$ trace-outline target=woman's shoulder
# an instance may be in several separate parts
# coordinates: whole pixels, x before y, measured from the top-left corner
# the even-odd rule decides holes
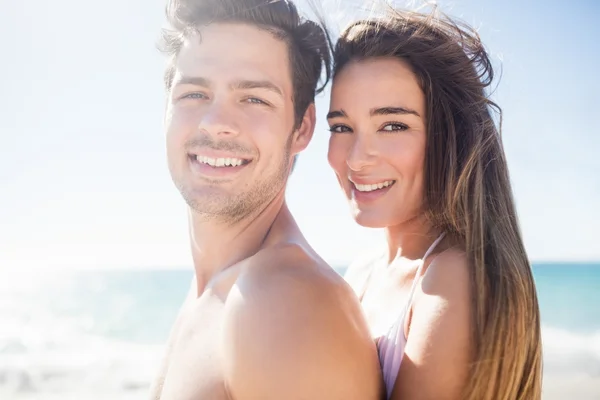
[[[431,260],[427,260],[429,264],[423,278],[421,285],[422,292],[430,294],[434,293],[450,302],[457,302],[463,306],[469,307],[470,301],[470,289],[471,283],[469,262],[468,257],[465,251],[459,247],[450,247],[437,254],[431,256]]]
[[[437,269],[442,269],[446,271],[458,269],[464,272],[468,270],[468,257],[464,245],[452,236],[447,235],[439,244],[433,253],[428,256],[424,261],[425,264],[423,270],[423,279],[431,275],[437,276],[441,274]]]

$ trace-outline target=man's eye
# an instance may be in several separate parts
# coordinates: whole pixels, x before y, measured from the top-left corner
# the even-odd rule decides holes
[[[182,97],[182,98],[193,99],[206,99],[207,97],[204,93],[194,92],[195,93],[190,93],[183,96]]]
[[[254,104],[259,104],[266,105],[268,104],[264,101],[258,98],[252,97],[250,97],[245,99],[246,102]]]

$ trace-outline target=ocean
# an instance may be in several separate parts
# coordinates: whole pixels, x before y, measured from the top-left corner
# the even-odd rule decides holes
[[[29,400],[86,399],[137,400],[146,399],[149,383],[155,373],[171,325],[192,279],[192,270],[106,270],[98,271],[24,272],[20,274],[0,272],[0,400]],[[543,325],[545,390],[543,399],[600,399],[600,264],[534,264],[534,271],[539,296]]]

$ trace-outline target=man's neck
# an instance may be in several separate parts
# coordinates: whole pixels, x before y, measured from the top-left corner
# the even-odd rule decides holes
[[[207,284],[217,275],[229,267],[253,255],[261,249],[279,215],[289,213],[285,201],[284,190],[269,203],[253,214],[235,222],[227,222],[214,219],[208,219],[190,210],[190,236],[194,266],[198,290],[198,295],[202,293]]]

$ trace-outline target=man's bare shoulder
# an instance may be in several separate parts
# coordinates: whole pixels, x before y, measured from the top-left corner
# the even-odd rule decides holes
[[[374,399],[378,398],[380,387],[379,372],[376,349],[361,311],[358,300],[343,279],[323,261],[296,245],[285,245],[262,251],[245,263],[227,299],[223,329],[225,375],[234,399],[239,400],[250,398]]]
[[[264,294],[280,295],[285,293],[290,302],[297,296],[301,296],[306,301],[318,301],[326,306],[337,301],[346,301],[355,302],[355,298],[346,282],[337,272],[321,259],[304,250],[301,246],[293,244],[286,244],[263,250],[245,262],[237,281],[237,287],[241,290],[259,290]]]
[[[265,311],[281,312],[291,325],[296,323],[298,315],[309,313],[313,322],[340,320],[362,318],[360,303],[347,282],[323,260],[313,256],[299,245],[282,245],[262,251],[252,258],[245,264],[232,290],[232,294],[228,301],[228,311],[235,311],[243,306],[243,312],[254,311],[251,307],[256,308],[261,314]],[[367,322],[356,326],[358,332],[368,335]],[[252,302],[239,300],[252,298]],[[326,325],[317,324],[316,328]]]

